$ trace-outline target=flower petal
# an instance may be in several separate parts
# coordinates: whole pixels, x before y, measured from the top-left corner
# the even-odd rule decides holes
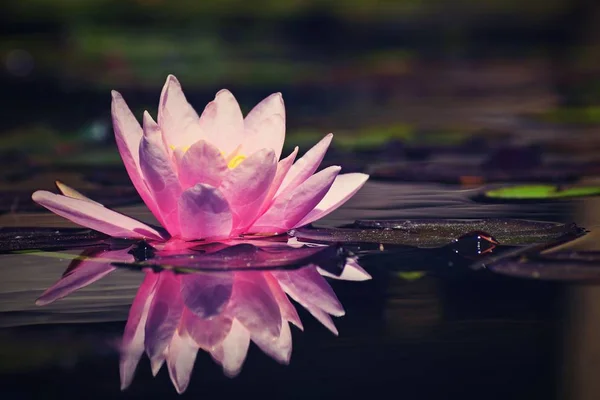
[[[372,279],[371,275],[367,272],[359,265],[355,259],[348,259],[343,269],[341,274],[338,276],[318,267],[317,266],[317,271],[323,276],[328,277],[334,279],[350,281],[364,281]]]
[[[177,200],[181,193],[181,187],[178,179],[173,169],[173,165],[164,144],[162,134],[160,129],[149,114],[145,111],[143,120],[144,128],[144,135],[140,147],[140,164],[144,178],[153,197],[155,199],[166,228],[172,236],[176,236],[179,232],[177,220]]]
[[[111,110],[116,142],[120,154],[132,183],[142,199],[160,223],[164,226],[164,222],[159,212],[155,201],[144,181],[140,167],[139,156],[139,149],[143,133],[140,125],[125,102],[120,93],[112,90],[112,97]]]
[[[292,337],[290,327],[288,321],[283,321],[280,335],[276,340],[268,339],[261,337],[256,338],[252,337],[252,339],[261,350],[281,364],[288,365],[292,354]]]
[[[269,148],[274,150],[277,161],[281,155],[285,138],[285,107],[281,93],[274,93],[266,98],[254,107],[246,117],[244,121],[245,132],[245,136],[241,151],[246,154],[251,154],[262,148]]]
[[[36,191],[32,196],[32,200],[53,212],[77,224],[106,234],[113,237],[142,239],[163,240],[161,234],[153,228],[141,222],[101,206],[86,201],[55,194],[47,191]]]
[[[369,176],[361,173],[350,173],[348,174],[342,174],[337,176],[331,187],[325,196],[313,210],[311,211],[298,223],[293,227],[295,228],[309,224],[327,215],[339,207],[358,192],[366,182]]]
[[[229,334],[218,348],[211,352],[211,355],[215,361],[222,365],[225,375],[231,378],[237,376],[240,372],[247,355],[250,341],[250,335],[247,329],[236,319],[234,319]]]
[[[188,147],[201,138],[201,132],[198,114],[188,102],[182,90],[181,85],[175,76],[169,75],[166,80],[161,93],[158,115],[158,124],[163,132],[166,144],[175,148],[182,148]]]
[[[341,168],[337,166],[331,166],[317,173],[309,178],[294,190],[276,198],[271,207],[259,218],[256,221],[248,231],[254,233],[270,232],[279,233],[289,230],[293,227],[303,218],[323,199],[339,172]]]
[[[268,193],[276,173],[277,165],[273,150],[261,149],[244,160],[235,168],[229,171],[222,183],[219,189],[227,200],[234,217],[233,228],[242,230],[254,221]]]
[[[234,316],[250,333],[253,338],[268,340],[275,340],[280,336],[282,321],[279,306],[272,294],[270,289],[261,272],[235,272],[235,282],[230,302],[226,312],[230,315]]]
[[[110,273],[117,268],[111,265],[113,261],[133,262],[133,256],[127,253],[128,248],[114,251],[99,251],[95,250],[90,253],[83,251],[82,256],[87,258],[74,260],[68,268],[68,272],[64,275],[52,286],[45,291],[36,301],[36,305],[40,306],[49,304],[70,294],[79,289],[87,286],[97,281]]]
[[[189,310],[187,308],[184,312],[183,321],[183,325],[188,334],[191,336],[198,346],[206,351],[212,351],[215,347],[220,345],[230,332],[232,323],[232,319],[228,316],[222,315],[215,316],[211,318],[200,318]]]
[[[295,164],[290,169],[276,194],[277,197],[296,188],[311,176],[312,176],[321,163],[334,135],[330,133],[323,138],[323,139],[304,154],[304,156],[297,160]]]
[[[64,196],[73,198],[86,201],[103,207],[104,205],[93,200],[87,197],[81,193],[58,180],[54,182],[58,189]]]
[[[303,325],[297,313],[297,311],[290,301],[277,280],[271,273],[265,271],[264,276],[275,299],[279,305],[281,314],[283,320],[290,322],[303,331]]]
[[[157,360],[161,360],[180,322],[183,311],[183,302],[181,298],[179,277],[168,271],[162,271],[159,275],[157,284],[153,299],[149,309],[147,322],[145,329],[145,348],[149,358],[155,365]]]
[[[208,238],[215,239],[228,237],[232,228],[232,215],[228,203],[218,189],[208,185],[202,184],[197,184],[183,192],[178,202],[180,231],[182,239],[204,239]]]
[[[277,165],[277,170],[274,178],[270,187],[267,195],[264,200],[260,210],[258,214],[260,216],[272,205],[273,199],[293,163],[298,152],[298,147],[296,146],[293,152],[289,156],[284,159],[279,161]]]
[[[345,314],[343,307],[332,289],[325,279],[318,273],[314,264],[294,271],[272,271],[273,276],[277,279],[284,291],[294,299],[304,305],[304,303],[310,303],[330,314],[336,316],[341,316]]]
[[[126,389],[131,383],[136,369],[144,350],[145,327],[150,306],[152,302],[158,279],[158,273],[147,272],[143,282],[140,286],[130,309],[126,326],[123,335],[121,347],[120,368],[121,390]]]
[[[181,293],[184,303],[190,312],[202,318],[208,318],[220,314],[224,307],[231,297],[234,280],[234,273],[205,273],[197,272],[199,273],[186,274],[181,277]]]
[[[225,160],[217,148],[211,144],[203,140],[199,140],[188,149],[183,156],[179,165],[179,179],[184,190],[199,183],[204,183],[215,187],[219,186],[228,169],[227,164]]]
[[[234,96],[227,90],[223,89],[217,93],[214,100],[207,105],[199,120],[200,127],[203,137],[205,137],[223,153],[228,154],[232,153],[242,142],[244,131],[244,123],[243,116],[238,103]]]
[[[198,351],[198,347],[192,338],[186,334],[182,334],[178,331],[174,335],[169,347],[167,355],[167,366],[171,380],[177,390],[178,394],[182,394],[188,387],[193,368]]]

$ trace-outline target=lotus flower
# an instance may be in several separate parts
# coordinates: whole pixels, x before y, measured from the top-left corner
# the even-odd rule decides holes
[[[332,139],[332,134],[327,135],[301,158],[297,160],[298,148],[285,158],[280,159],[285,137],[285,110],[281,93],[272,94],[254,107],[244,119],[237,101],[229,91],[221,89],[206,107],[200,117],[187,101],[176,78],[170,74],[161,93],[157,122],[145,111],[141,127],[120,94],[112,91],[112,116],[117,145],[130,179],[145,203],[166,231],[162,231],[106,208],[65,185],[58,186],[63,195],[39,190],[32,195],[33,200],[48,209],[76,223],[112,236],[160,241],[175,239],[184,241],[225,239],[251,234],[278,234],[310,223],[332,212],[357,192],[367,180],[368,175],[357,173],[339,175],[340,167],[332,166],[316,172]]]
[[[179,394],[187,389],[198,349],[209,352],[227,376],[234,377],[241,371],[251,340],[268,355],[283,364],[289,363],[292,349],[292,338],[289,323],[303,330],[302,322],[287,295],[303,306],[328,329],[337,335],[337,330],[330,316],[342,316],[344,310],[332,289],[320,273],[325,264],[342,262],[343,269],[340,274],[325,273],[334,278],[357,281],[370,279],[370,275],[357,265],[355,258],[340,257],[338,252],[328,252],[328,247],[293,247],[286,244],[264,242],[258,247],[254,244],[241,244],[213,243],[194,250],[187,249],[183,252],[159,251],[158,258],[148,260],[149,264],[199,267],[209,265],[214,271],[177,274],[170,271],[154,272],[148,269],[131,307],[120,348],[121,356],[120,369],[122,390],[130,385],[140,358],[145,351],[151,360],[152,370],[155,375],[165,361],[172,381]],[[38,299],[38,304],[47,304],[97,280],[114,270],[111,262],[132,262],[133,258],[129,247],[121,249],[87,250],[83,254],[91,257],[74,261],[60,280]],[[281,265],[286,270],[250,270]],[[289,267],[306,264],[303,268],[289,269]]]

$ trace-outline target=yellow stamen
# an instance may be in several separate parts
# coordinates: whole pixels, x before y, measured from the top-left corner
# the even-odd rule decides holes
[[[231,159],[228,163],[228,167],[229,169],[233,169],[237,167],[246,157],[242,155],[236,155],[235,157]]]

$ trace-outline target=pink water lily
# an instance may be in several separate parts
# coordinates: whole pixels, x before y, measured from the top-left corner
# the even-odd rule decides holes
[[[257,105],[244,118],[236,100],[228,90],[220,90],[199,116],[185,98],[180,83],[170,74],[161,93],[157,122],[146,112],[140,125],[118,92],[112,91],[112,119],[117,145],[130,179],[145,203],[166,231],[162,231],[106,208],[65,185],[60,185],[61,195],[39,190],[32,195],[33,200],[48,209],[76,223],[111,236],[162,241],[173,238],[185,241],[233,238],[245,234],[278,234],[310,223],[330,213],[349,199],[364,185],[369,176],[359,173],[339,174],[341,167],[332,166],[316,172],[334,135],[329,134],[297,160],[298,148],[281,160],[285,134],[285,110],[281,93],[272,94]]]

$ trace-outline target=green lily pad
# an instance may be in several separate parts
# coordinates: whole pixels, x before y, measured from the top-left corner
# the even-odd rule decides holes
[[[583,197],[600,195],[600,186],[572,186],[563,188],[553,185],[520,185],[490,190],[485,192],[484,196],[491,199],[512,200],[534,200],[557,199]]]

